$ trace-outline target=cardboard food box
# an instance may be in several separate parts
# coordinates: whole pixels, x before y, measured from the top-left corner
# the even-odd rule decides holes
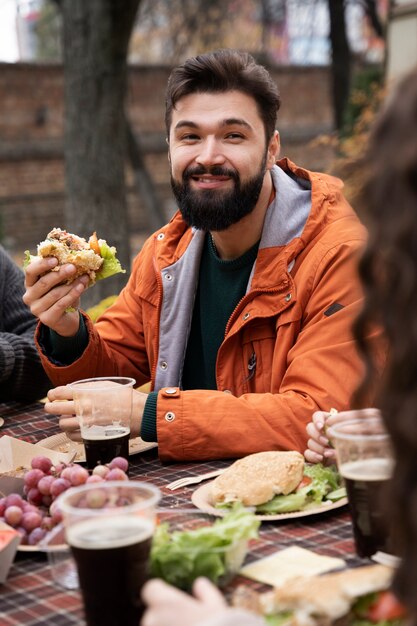
[[[17,548],[20,542],[20,536],[18,532],[6,523],[0,522],[0,584],[5,582],[7,578],[11,565],[14,559]]]
[[[41,455],[50,458],[54,464],[60,462],[69,463],[73,460],[75,453],[73,451],[65,453],[43,447],[39,444],[33,444],[5,435],[0,438],[0,496],[12,493],[23,494],[23,473],[31,467],[31,460],[35,457]]]

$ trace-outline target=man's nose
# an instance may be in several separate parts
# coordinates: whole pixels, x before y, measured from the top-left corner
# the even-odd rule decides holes
[[[218,141],[214,138],[208,138],[200,144],[199,148],[199,152],[195,159],[198,164],[206,166],[222,164],[225,162],[225,158],[222,152]]]

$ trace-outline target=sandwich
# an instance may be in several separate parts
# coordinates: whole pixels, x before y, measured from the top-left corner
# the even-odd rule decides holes
[[[309,577],[296,577],[286,582],[283,586],[264,593],[259,593],[245,586],[237,588],[232,599],[233,606],[247,609],[263,616],[267,624],[273,626],[367,626],[378,624],[386,626],[402,626],[406,619],[406,610],[389,590],[394,570],[382,565],[368,565],[321,576]]]
[[[246,507],[255,507],[257,513],[266,515],[302,511],[321,505],[324,500],[330,503],[347,495],[341,484],[341,479],[335,467],[325,467],[321,464],[311,465],[305,464],[303,455],[294,451],[267,451],[249,455],[236,461],[214,480],[210,487],[209,500],[215,506],[221,508],[230,508],[238,503]]]
[[[116,248],[108,245],[104,239],[98,239],[95,232],[91,236],[88,241],[82,237],[70,233],[59,228],[54,228],[48,234],[45,240],[39,243],[37,247],[37,257],[48,257],[52,256],[58,258],[58,266],[53,271],[66,263],[72,263],[76,268],[76,273],[67,280],[68,284],[74,281],[78,276],[87,274],[89,278],[89,286],[93,285],[96,281],[124,271],[116,257]],[[26,251],[24,267],[36,258]]]

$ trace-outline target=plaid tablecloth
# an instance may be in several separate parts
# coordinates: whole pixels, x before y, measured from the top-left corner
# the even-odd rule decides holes
[[[51,580],[49,567],[44,554],[19,552],[13,565],[6,583],[0,586],[0,625],[5,626],[43,626],[48,625],[59,626],[84,625],[82,604],[79,591],[64,590]],[[349,566],[362,563],[355,555],[350,518],[346,508],[295,520],[262,522],[259,539],[252,544],[247,563],[292,545],[297,545],[324,555],[344,558]],[[161,489],[163,496],[161,502],[162,507],[188,508],[192,506],[191,495],[196,486],[190,486],[172,492],[166,489],[166,485],[177,478],[202,473],[228,465],[230,461],[219,461],[162,465],[157,456],[157,449],[131,456],[130,477],[152,482]],[[45,413],[41,404],[23,405],[9,403],[0,405],[0,415],[6,421],[0,432],[0,436],[7,434],[34,443],[59,432],[57,419]],[[242,582],[257,587],[261,586],[238,576],[233,583],[233,587]]]

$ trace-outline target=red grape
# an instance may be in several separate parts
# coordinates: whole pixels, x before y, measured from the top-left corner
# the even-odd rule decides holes
[[[31,545],[35,545],[39,543],[45,536],[46,534],[46,530],[40,527],[36,527],[29,533],[28,538],[28,544]]]
[[[10,505],[5,511],[4,516],[6,523],[14,527],[18,526],[21,522],[24,514],[21,508],[15,505]]]
[[[52,502],[52,496],[50,495],[43,495],[41,504],[47,509],[48,509]]]
[[[53,464],[50,458],[43,456],[37,456],[32,459],[31,463],[31,467],[34,469],[39,469],[47,475],[50,471]]]
[[[50,512],[51,518],[54,524],[54,525],[60,523],[62,520],[62,513],[56,500],[51,504],[50,508]]]
[[[37,487],[41,494],[44,495],[50,495],[51,491],[51,487],[55,479],[52,475],[46,475],[48,476],[43,476],[39,481]]]
[[[42,521],[42,525],[41,527],[47,531],[50,531],[54,526],[55,525],[53,519],[49,516],[47,515],[43,517]]]
[[[12,494],[7,495],[5,499],[6,508],[7,508],[11,506],[17,506],[22,509],[24,502],[22,498],[19,494],[14,493],[10,493]]]
[[[65,467],[64,467],[60,474],[60,478],[63,478],[71,482],[71,477],[70,479],[72,468],[73,470],[73,465],[69,465]]]
[[[78,465],[74,465],[71,469],[69,480],[73,486],[77,486],[85,483],[89,476],[88,471],[84,468]]]
[[[28,502],[35,505],[40,505],[42,502],[42,495],[36,487],[32,487],[27,494]]]
[[[61,494],[64,491],[71,487],[71,484],[67,479],[63,478],[56,478],[51,487],[51,495],[55,498]]]
[[[94,473],[88,477],[86,481],[87,484],[91,483],[95,483],[104,482],[104,478],[103,478],[99,475]]]
[[[117,468],[121,469],[123,472],[127,472],[128,468],[128,460],[123,457],[115,457],[109,464],[110,471],[111,469]]]
[[[3,516],[7,505],[6,504],[6,499],[5,497],[1,497],[0,500],[0,516]]]
[[[35,468],[27,471],[24,477],[24,480],[25,486],[30,487],[28,488],[36,487],[41,478],[45,476],[44,472],[37,468]]]
[[[110,470],[106,476],[106,480],[108,481],[117,480],[128,480],[128,476],[126,475],[124,471],[119,468],[110,469]]]
[[[41,525],[42,520],[42,516],[40,512],[37,513],[33,512],[26,512],[28,513],[23,513],[22,520],[21,524],[24,529],[29,532]]]

